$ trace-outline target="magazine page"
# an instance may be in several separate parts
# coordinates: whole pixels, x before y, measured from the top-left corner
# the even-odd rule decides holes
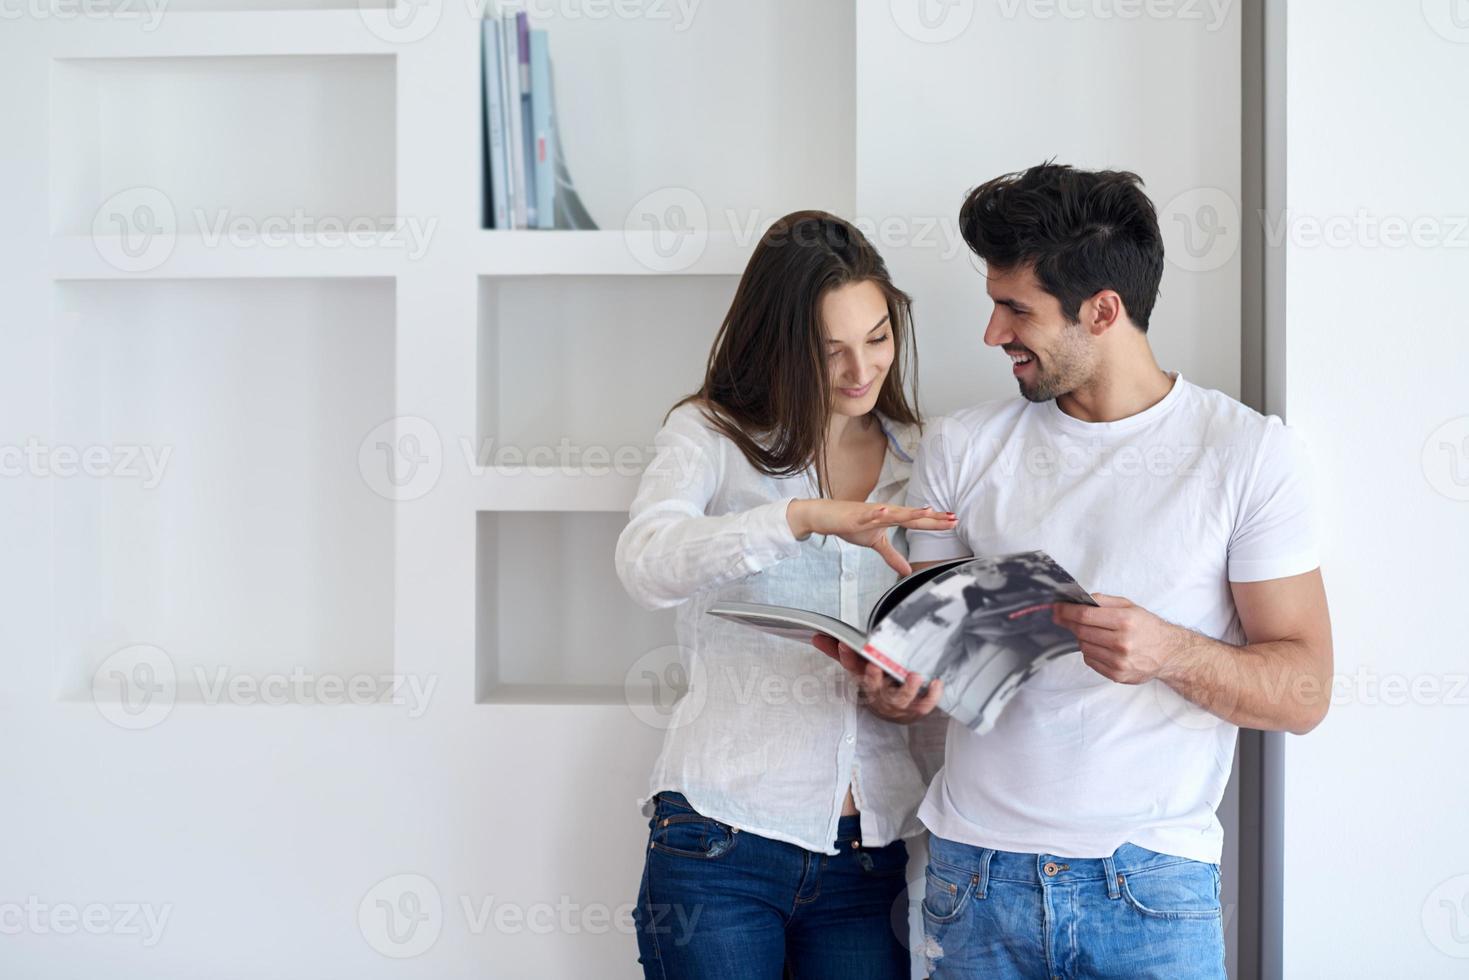
[[[976,559],[950,569],[892,609],[869,637],[863,654],[891,671],[916,672],[929,680],[942,679],[945,689],[938,707],[977,733],[988,732],[1015,691],[1046,662],[1079,649],[1074,634],[1053,622],[1051,606],[1059,601],[1097,605],[1084,588],[1046,553],[1038,551]]]
[[[764,604],[735,602],[719,602],[706,610],[709,615],[732,621],[768,634],[790,639],[809,645],[815,636],[830,636],[859,651],[866,641],[861,631],[850,625],[830,617],[808,611]]]
[[[889,614],[912,595],[925,587],[930,582],[952,569],[974,561],[972,557],[964,557],[939,562],[898,581],[883,594],[872,607],[867,624],[867,631],[869,635],[875,631],[878,624]]]

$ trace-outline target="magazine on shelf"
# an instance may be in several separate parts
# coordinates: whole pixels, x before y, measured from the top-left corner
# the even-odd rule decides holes
[[[483,77],[486,144],[486,155],[487,227],[510,228],[510,192],[505,164],[505,122],[501,78],[501,54],[500,21],[490,18],[482,23]]]
[[[525,190],[525,160],[522,148],[523,144],[521,79],[517,19],[517,13],[513,10],[503,15],[501,26],[501,75],[507,124],[506,133],[506,164],[510,185],[513,190],[511,201],[511,228],[526,228],[527,208]]]
[[[755,603],[723,602],[710,606],[708,613],[772,634],[809,643],[816,636],[828,636],[844,643],[901,683],[911,673],[945,684],[937,707],[978,734],[990,730],[1011,698],[1044,664],[1079,649],[1075,635],[1053,622],[1052,606],[1061,602],[1098,605],[1089,593],[1045,551],[1031,552],[944,561],[899,581],[874,603],[865,630],[834,618],[806,610]]]
[[[485,227],[502,230],[532,229],[596,229],[596,225],[579,197],[567,166],[555,104],[555,89],[549,37],[545,29],[532,29],[526,10],[518,3],[504,3],[493,9],[482,22],[482,86],[484,91]]]
[[[535,227],[542,229],[555,229],[555,196],[556,186],[551,122],[552,114],[550,57],[547,31],[538,29],[531,31],[530,44],[532,91],[537,94],[531,99],[533,184],[535,205],[533,209]]]

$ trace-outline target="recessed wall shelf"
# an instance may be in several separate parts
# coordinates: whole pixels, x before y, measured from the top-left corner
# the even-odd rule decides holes
[[[53,445],[107,450],[108,478],[54,479],[54,573],[57,592],[58,688],[63,697],[90,696],[93,673],[115,650],[135,644],[155,645],[167,653],[178,675],[180,701],[200,700],[219,676],[381,675],[394,669],[394,504],[372,492],[359,469],[358,447],[369,432],[393,414],[394,288],[390,280],[80,282],[59,285],[53,372],[58,380]]]
[[[395,58],[385,55],[294,55],[286,56],[79,58],[53,61],[51,101],[52,234],[75,236],[201,236],[213,240],[268,234],[300,241],[327,231],[392,229],[396,216]]]
[[[476,700],[482,703],[564,701],[570,703],[619,703],[631,687],[634,699],[648,687],[643,670],[659,675],[677,658],[671,610],[652,612],[640,608],[625,594],[614,571],[613,549],[626,520],[625,514],[480,512],[476,524],[477,557]]]

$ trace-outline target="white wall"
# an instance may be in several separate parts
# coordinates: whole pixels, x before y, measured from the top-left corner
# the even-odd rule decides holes
[[[1462,95],[1469,89],[1469,23],[1461,3],[1297,0],[1289,5],[1288,57],[1286,412],[1310,441],[1317,471],[1324,535],[1323,564],[1333,615],[1338,680],[1331,712],[1319,730],[1285,745],[1284,976],[1356,978],[1464,976],[1469,969],[1469,785],[1463,754],[1469,741],[1469,652],[1461,612],[1469,579],[1469,334],[1464,325],[1464,286],[1469,268],[1469,200],[1464,166],[1469,150]],[[1419,222],[1416,246],[1391,224]],[[1336,229],[1337,244],[1324,244],[1317,226]]]
[[[412,44],[369,38],[351,10],[346,20],[261,21],[256,14],[170,14],[157,36],[135,24],[30,13],[0,28],[0,74],[12,95],[0,144],[0,422],[5,446],[55,439],[57,396],[75,376],[53,376],[58,315],[69,295],[97,314],[156,290],[181,298],[165,275],[158,283],[58,286],[48,264],[48,234],[85,230],[77,201],[48,202],[48,190],[76,190],[79,178],[56,179],[85,160],[90,115],[50,117],[51,54],[75,47],[103,58],[154,52],[149,71],[174,69],[158,62],[194,48],[255,52],[393,56],[395,158],[359,161],[370,180],[361,193],[336,185],[346,150],[318,147],[335,166],[306,171],[304,185],[316,204],[441,221],[433,250],[420,261],[203,250],[179,241],[193,274],[272,267],[340,326],[354,309],[330,301],[359,275],[392,278],[393,410],[436,422],[450,453],[432,496],[394,507],[393,670],[437,685],[430,709],[206,704],[184,696],[163,723],[141,732],[116,726],[87,701],[57,697],[75,654],[57,641],[75,596],[52,585],[57,512],[54,482],[35,475],[0,479],[0,907],[48,911],[12,935],[13,918],[0,919],[0,974],[32,977],[446,977],[636,975],[632,938],[601,917],[632,900],[645,832],[633,808],[661,734],[622,704],[476,704],[475,510],[485,491],[456,465],[454,439],[476,435],[484,352],[476,348],[486,280],[505,274],[478,228],[477,45],[468,8],[445,3],[438,30]],[[1092,13],[1074,20],[1042,4],[963,4],[949,6],[965,23],[937,24],[944,44],[904,4],[860,1],[856,18],[856,218],[900,219],[895,244],[879,228],[878,243],[917,300],[927,407],[937,412],[1013,390],[1001,360],[978,342],[986,311],[982,287],[952,224],[963,191],[984,178],[1052,156],[1085,166],[1132,166],[1145,176],[1160,206],[1184,194],[1174,211],[1191,215],[1213,187],[1238,197],[1238,29],[1236,14],[1216,22],[1206,4],[1176,6],[1201,14],[1126,22]],[[1238,257],[1226,251],[1169,271],[1153,334],[1164,364],[1226,392],[1238,390]],[[760,173],[748,201],[733,174],[744,158],[731,152],[707,195],[715,228],[728,207],[768,218],[797,203],[786,192],[819,193],[834,208],[851,200],[853,173],[825,146]],[[443,902],[436,942],[422,957],[392,961],[374,950],[357,924],[358,907],[398,874],[423,875]],[[697,22],[755,74],[811,99],[807,67],[841,87],[845,56],[821,59],[759,45],[760,24],[723,1]],[[160,943],[113,927],[96,936],[50,917],[57,910],[145,905],[170,916]],[[756,127],[737,104],[710,123],[718,148],[786,143],[798,117],[781,115],[771,127]],[[387,109],[379,64],[363,100],[339,99],[351,132],[376,134]],[[661,170],[667,155],[639,152],[629,182],[688,183],[699,175]],[[853,106],[821,95],[832,117],[811,132],[845,144]],[[655,185],[599,190],[608,224]],[[286,295],[266,278],[239,278],[218,294]],[[476,918],[498,908],[546,919],[499,928]],[[236,143],[182,143],[194,161],[235,152]],[[369,323],[377,354],[386,346],[388,311],[374,307]],[[56,84],[84,90],[97,78],[73,65]],[[261,165],[279,163],[291,150],[254,144]],[[208,301],[177,315],[209,329]],[[682,132],[667,141],[674,158],[702,163],[705,146],[677,158]],[[365,381],[361,401],[374,407],[388,385]],[[164,125],[142,104],[129,104],[132,120]],[[664,43],[657,32],[617,26],[648,45]],[[388,303],[384,282],[364,283],[371,303]],[[381,418],[336,420],[344,429],[370,430]],[[274,197],[247,202],[246,211],[286,206]],[[242,178],[260,183],[278,172],[242,168]]]

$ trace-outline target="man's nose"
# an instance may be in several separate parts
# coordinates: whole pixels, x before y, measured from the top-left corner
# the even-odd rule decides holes
[[[1013,332],[1007,327],[997,310],[991,317],[987,325],[983,338],[986,345],[993,346],[1000,346],[1014,340]]]

